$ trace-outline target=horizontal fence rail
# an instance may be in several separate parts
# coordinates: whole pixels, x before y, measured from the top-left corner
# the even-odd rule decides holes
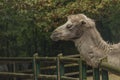
[[[19,71],[19,73],[17,72],[0,72],[0,76],[5,77],[11,77],[26,78],[30,78],[36,80],[40,79],[53,80],[57,80],[55,79],[60,80],[87,80],[87,73],[89,72],[93,72],[93,79],[96,80],[100,80],[100,72],[99,68],[96,68],[92,70],[94,71],[90,70],[87,70],[87,67],[85,63],[81,60],[79,55],[73,55],[65,56],[59,55],[56,57],[39,57],[36,55],[32,56],[34,57],[0,57],[0,63],[7,63],[5,64],[10,63],[22,63],[31,62],[33,65],[33,70],[26,70],[26,71],[31,72],[33,73],[24,73],[25,71]],[[104,80],[108,80],[108,72],[106,71],[110,71],[113,72],[117,74],[120,74],[120,67],[117,67],[109,65],[107,62],[101,62],[100,67],[102,70],[102,77],[103,75],[102,79]],[[79,71],[69,73],[65,73],[64,70],[64,68],[70,67],[74,67],[72,66],[79,66]],[[40,71],[43,70],[48,70],[51,69],[56,69],[57,71],[56,75],[49,75],[41,74]],[[56,66],[52,66],[40,67],[40,63],[51,63],[51,62],[56,64]],[[79,76],[79,78],[67,77],[70,76],[75,75],[78,74]]]
[[[4,72],[0,72],[0,75],[3,77],[7,77],[5,76],[9,77],[13,77],[24,78],[29,78],[27,77],[31,78],[34,78],[34,74],[28,74],[20,73],[16,73]],[[57,76],[55,75],[45,75],[41,74],[37,76],[39,79],[45,79],[49,80],[47,79],[52,80],[50,79],[54,80],[52,79],[56,80],[57,78]],[[64,80],[80,80],[77,78],[67,77],[65,76],[61,76],[61,79]]]

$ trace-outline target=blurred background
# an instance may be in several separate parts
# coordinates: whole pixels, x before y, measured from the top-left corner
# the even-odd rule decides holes
[[[111,43],[118,43],[120,40],[120,0],[0,0],[0,56],[11,57],[17,57],[19,56],[23,57],[28,56],[33,56],[33,54],[37,52],[40,56],[55,56],[59,53],[64,53],[64,55],[74,54],[78,53],[72,42],[68,42],[62,41],[54,42],[50,39],[50,35],[53,30],[67,21],[67,16],[71,14],[74,14],[83,13],[89,17],[95,20],[97,28],[101,34],[104,39],[105,40]]]

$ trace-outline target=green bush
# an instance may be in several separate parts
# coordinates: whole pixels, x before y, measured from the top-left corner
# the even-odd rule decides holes
[[[98,29],[102,35],[105,40],[112,42],[118,42],[120,39],[120,29],[119,25],[120,13],[120,1],[116,0],[10,0],[12,1],[6,0],[1,0],[0,3],[0,48],[1,56],[31,56],[35,53],[38,52],[40,56],[55,56],[59,53],[64,53],[64,55],[70,54],[77,53],[76,49],[74,48],[74,44],[70,42],[58,41],[60,42],[53,42],[49,37],[51,33],[54,29],[62,24],[66,21],[66,16],[73,14],[83,13],[92,18],[96,21],[96,24]]]

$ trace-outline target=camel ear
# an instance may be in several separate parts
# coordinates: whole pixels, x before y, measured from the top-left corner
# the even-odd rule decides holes
[[[80,20],[80,25],[85,25],[86,23],[86,26],[84,27],[90,28],[95,26],[95,22],[91,19],[87,19],[89,20]]]
[[[81,22],[82,25],[87,23],[83,20]]]
[[[82,25],[86,24],[86,21],[84,20],[80,20],[80,24]]]
[[[94,20],[90,19],[88,20],[89,26],[88,27],[90,28],[95,27],[95,23]]]

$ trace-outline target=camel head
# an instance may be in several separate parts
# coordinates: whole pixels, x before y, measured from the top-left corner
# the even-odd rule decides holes
[[[72,41],[79,38],[89,29],[95,26],[95,25],[94,21],[89,18],[83,14],[78,14],[74,15],[69,15],[68,18],[67,22],[64,24],[60,26],[54,30],[51,36],[51,39],[55,41],[61,40],[65,40],[68,41],[68,40]]]

